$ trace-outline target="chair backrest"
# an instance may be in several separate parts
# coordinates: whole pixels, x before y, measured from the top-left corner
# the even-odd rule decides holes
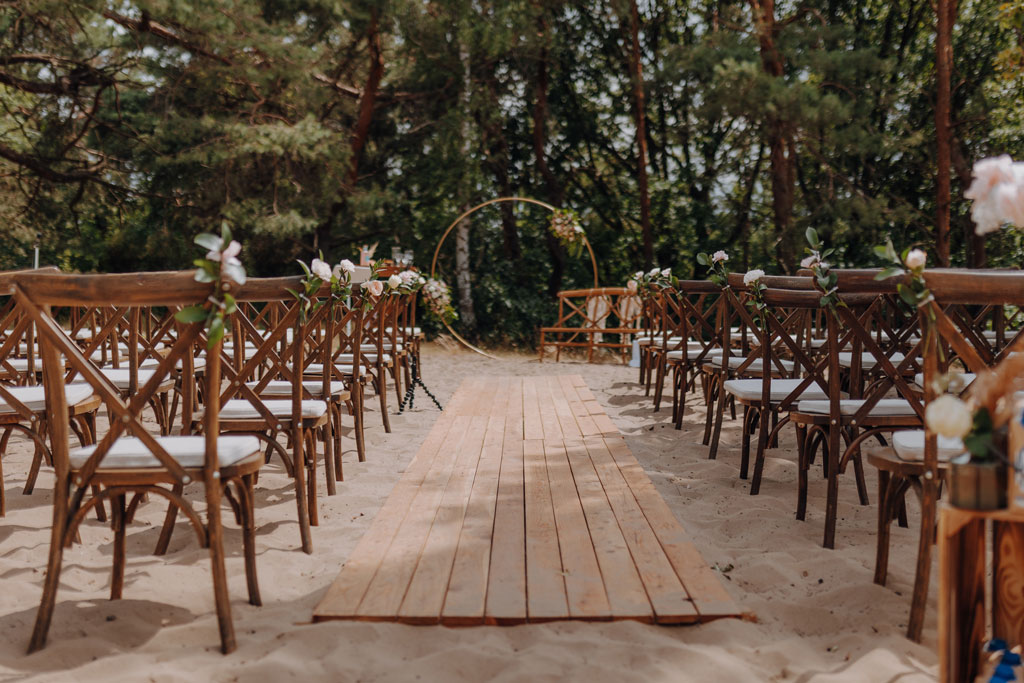
[[[53,308],[79,306],[91,307],[110,306],[127,311],[149,306],[167,307],[176,310],[188,305],[206,302],[213,291],[213,284],[195,282],[192,272],[168,272],[98,275],[26,274],[16,277],[14,287],[18,305],[39,329],[44,381],[54,466],[60,478],[69,472],[69,422],[65,391],[65,369],[87,383],[106,405],[110,416],[107,432],[99,439],[94,451],[80,468],[77,484],[80,489],[90,484],[90,480],[117,439],[124,435],[138,437],[176,483],[187,484],[191,479],[142,423],[142,411],[157,390],[175,370],[175,366],[180,360],[184,372],[193,373],[193,347],[203,334],[203,323],[177,323],[177,339],[169,351],[153,369],[153,374],[135,394],[126,399],[53,316]],[[210,474],[217,468],[216,437],[219,432],[217,409],[206,410],[204,429],[207,436],[203,469]],[[219,342],[207,356],[206,377],[208,389],[215,391],[220,383]]]

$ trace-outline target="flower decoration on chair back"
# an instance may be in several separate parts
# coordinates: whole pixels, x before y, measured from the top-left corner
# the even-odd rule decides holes
[[[225,319],[237,309],[234,297],[230,294],[231,284],[242,285],[246,282],[246,273],[238,256],[242,249],[241,244],[233,239],[230,229],[226,222],[222,223],[220,236],[209,233],[201,233],[195,238],[194,243],[207,251],[205,257],[194,261],[197,268],[195,280],[201,282],[218,283],[205,304],[185,307],[175,315],[175,319],[183,323],[204,322],[207,334],[208,346],[211,349],[224,338],[226,330]]]
[[[723,250],[719,250],[710,255],[706,253],[698,253],[696,257],[698,264],[707,267],[706,278],[718,286],[723,288],[728,287],[728,269],[726,264],[729,260],[728,254]]]

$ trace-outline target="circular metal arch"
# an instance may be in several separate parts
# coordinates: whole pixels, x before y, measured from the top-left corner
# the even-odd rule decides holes
[[[435,249],[431,264],[430,277],[434,278],[436,270],[436,264],[442,246],[451,232],[461,221],[477,211],[490,205],[505,202],[522,202],[540,206],[551,212],[556,212],[557,208],[545,202],[529,198],[513,196],[490,199],[465,211],[450,224],[444,232]],[[450,333],[461,343],[475,352],[495,360],[502,360],[484,351],[475,346],[456,332],[447,321],[441,321]],[[599,286],[598,272],[595,254],[585,234],[581,235],[589,254],[592,266],[595,289]]]

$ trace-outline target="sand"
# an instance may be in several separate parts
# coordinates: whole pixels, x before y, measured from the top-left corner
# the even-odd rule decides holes
[[[263,470],[257,492],[258,568],[264,606],[247,605],[239,531],[231,525],[227,531],[228,571],[238,650],[229,656],[220,655],[207,554],[180,521],[167,557],[152,556],[164,507],[155,501],[142,505],[129,535],[124,600],[108,601],[112,532],[93,518],[82,527],[83,544],[68,550],[48,647],[32,656],[24,654],[38,605],[49,540],[52,476],[45,470],[33,496],[21,494],[32,450],[15,436],[3,462],[9,510],[0,527],[0,680],[151,681],[310,681],[624,681],[932,681],[937,673],[934,585],[921,646],[904,638],[914,574],[918,517],[911,503],[911,529],[894,528],[888,587],[873,584],[876,507],[858,505],[851,474],[843,477],[836,550],[822,549],[825,485],[818,468],[813,469],[807,522],[794,520],[797,471],[791,429],[769,456],[760,495],[749,496],[749,483],[738,478],[739,432],[735,422],[725,428],[717,461],[706,460],[707,448],[700,445],[704,414],[695,400],[681,432],[672,428],[668,406],[654,414],[637,381],[637,370],[615,364],[537,363],[534,356],[503,354],[500,361],[428,344],[424,351],[425,381],[444,403],[466,376],[581,374],[626,437],[627,442],[710,565],[718,567],[733,598],[757,618],[756,623],[724,620],[701,626],[663,627],[632,623],[558,623],[503,627],[444,628],[377,623],[311,623],[312,611],[410,461],[439,413],[420,392],[414,411],[391,417],[393,433],[384,434],[375,400],[368,401],[367,463],[357,463],[352,440],[345,439],[345,480],[329,498],[321,481],[321,522],[313,531],[314,554],[300,552],[291,481],[276,461]],[[877,489],[875,472],[868,466],[868,481],[873,500]]]

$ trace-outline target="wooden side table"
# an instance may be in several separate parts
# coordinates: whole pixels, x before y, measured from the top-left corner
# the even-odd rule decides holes
[[[985,600],[986,596],[985,563],[987,544],[986,521],[992,521],[992,582],[989,588],[992,600],[991,637],[1002,638],[1011,646],[1024,643],[1024,511],[1017,510],[981,511],[962,510],[944,504],[940,512],[939,533],[940,590],[938,598],[940,678],[944,683],[973,682],[979,668],[981,651],[986,632]]]

